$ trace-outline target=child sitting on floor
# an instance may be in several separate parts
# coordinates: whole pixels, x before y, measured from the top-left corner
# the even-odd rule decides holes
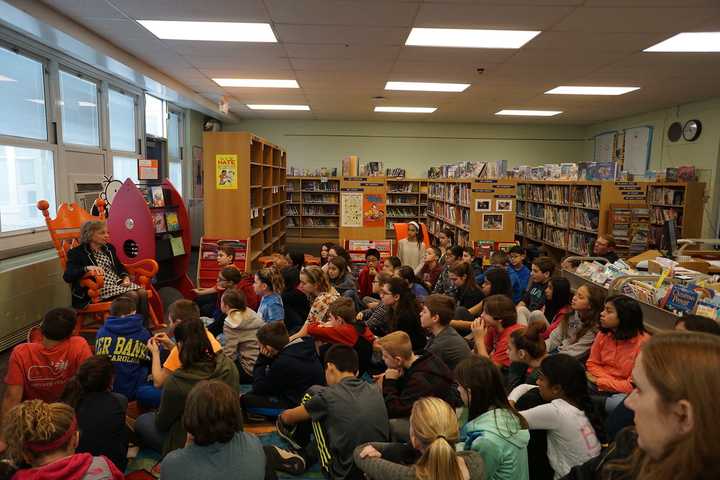
[[[234,361],[240,376],[240,383],[252,383],[253,377],[252,373],[259,353],[259,345],[257,341],[257,332],[265,323],[261,317],[246,305],[243,293],[236,290],[226,290],[221,299],[221,307],[226,315],[223,333],[225,340],[223,351],[230,359]]]
[[[242,397],[243,408],[252,413],[268,416],[277,416],[281,411],[299,405],[305,392],[313,385],[324,384],[323,370],[312,337],[302,337],[290,342],[287,330],[283,322],[272,322],[262,326],[256,334],[261,349],[253,371],[253,389]]]

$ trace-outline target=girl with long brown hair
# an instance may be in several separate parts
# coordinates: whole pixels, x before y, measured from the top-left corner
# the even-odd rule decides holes
[[[307,266],[300,273],[300,288],[308,297],[311,303],[311,307],[307,318],[307,322],[324,322],[330,304],[341,296],[331,284],[327,273],[317,266]]]
[[[458,422],[454,411],[445,401],[432,397],[425,397],[415,402],[410,419],[410,436],[412,448],[422,453],[418,461],[409,466],[386,459],[382,456],[392,456],[394,460],[410,457],[415,453],[408,445],[377,443],[363,445],[356,448],[354,456],[356,465],[370,478],[376,480],[472,480],[485,478],[482,457],[475,451],[455,452],[455,445],[459,440]]]
[[[574,312],[570,317],[564,318],[560,325],[554,330],[546,341],[547,350],[551,353],[564,353],[582,360],[586,359],[598,331],[600,314],[603,309],[606,295],[604,290],[594,285],[585,285],[579,287],[572,299],[571,306]]]

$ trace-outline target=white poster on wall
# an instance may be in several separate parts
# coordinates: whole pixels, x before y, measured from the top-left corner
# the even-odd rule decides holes
[[[613,153],[616,132],[609,132],[595,136],[594,161],[597,162],[612,162],[614,157]]]
[[[340,195],[340,227],[363,227],[363,192],[342,192]]]
[[[623,171],[639,175],[643,175],[646,171],[649,165],[649,160],[652,132],[652,127],[647,126],[625,129],[624,147],[625,155]]]

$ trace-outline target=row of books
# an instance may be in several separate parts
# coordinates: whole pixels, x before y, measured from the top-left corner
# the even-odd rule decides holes
[[[331,218],[323,218],[303,217],[302,227],[323,227],[334,228],[338,227],[338,220]]]
[[[650,211],[650,221],[655,224],[661,224],[668,220],[676,220],[678,224],[682,224],[682,209],[678,208],[666,207],[653,207]]]
[[[174,232],[180,230],[180,226],[177,213],[173,211],[168,211],[164,212],[160,211],[155,211],[151,213],[156,234],[157,233]]]
[[[507,160],[499,160],[494,162],[486,162],[472,161],[462,162],[455,164],[445,164],[438,167],[431,167],[428,171],[428,178],[480,178],[497,179],[507,177]]]
[[[584,256],[588,256],[592,251],[592,246],[596,240],[596,235],[577,231],[569,231],[567,249],[574,253]]]
[[[514,178],[529,180],[586,180],[590,181],[609,180],[615,180],[617,172],[617,164],[614,162],[581,162],[577,163],[547,164],[539,166],[521,166],[513,168],[509,175]]]
[[[295,167],[290,165],[287,169],[287,176],[315,176],[326,177],[330,176],[333,177],[337,176],[338,169],[336,168],[329,169],[325,167],[313,169]]]
[[[556,247],[564,249],[567,247],[567,231],[562,229],[555,228],[548,225],[544,226],[542,240],[551,244]]]
[[[387,181],[387,189],[388,193],[403,193],[418,192],[418,184],[414,182],[399,182]]]
[[[683,205],[684,201],[684,189],[680,188],[650,187],[649,195],[648,195],[650,204],[651,203],[670,205]]]
[[[470,184],[456,184],[435,183],[430,184],[429,197],[467,206],[470,204],[471,191]]]
[[[533,219],[543,222],[545,217],[544,213],[545,209],[545,204],[527,203],[527,217]]]
[[[294,205],[286,204],[286,213],[285,211],[286,216],[298,216],[300,215],[300,211],[297,205]]]
[[[599,226],[599,213],[598,211],[582,209],[570,209],[570,225],[573,227],[589,230],[596,230]]]
[[[339,181],[329,181],[325,182],[312,180],[314,181],[306,181],[302,183],[302,190],[307,191],[330,192],[335,192],[339,191]]]
[[[405,177],[406,175],[406,170],[402,168],[390,168],[386,169],[386,176],[391,177]]]
[[[338,215],[338,210],[337,206],[324,206],[326,205],[318,206],[312,206],[304,205],[302,213],[304,216],[323,215],[327,216],[331,215],[335,216]]]
[[[387,206],[387,214],[388,218],[418,218],[418,212],[416,208],[398,207],[393,207]]]
[[[598,209],[600,205],[601,191],[601,187],[593,185],[586,185],[584,186],[575,186],[572,190],[572,205],[579,206]]]
[[[414,195],[399,195],[395,196],[389,197],[388,203],[397,204],[418,205],[418,197]]]
[[[171,201],[171,194],[169,189],[163,189],[161,185],[152,186],[144,185],[137,186],[138,187],[147,205],[151,207],[161,208],[170,205]]]
[[[544,218],[546,223],[559,227],[566,228],[568,227],[569,210],[566,208],[557,207],[548,205],[544,210]]]
[[[544,191],[544,201],[551,203],[568,204],[570,200],[570,185],[546,185]]]
[[[307,204],[308,203],[338,203],[338,194],[319,194],[312,193],[306,194],[303,198],[303,203]]]
[[[543,235],[543,224],[538,222],[529,221],[525,221],[523,230],[524,230],[526,236],[533,239],[541,240]]]

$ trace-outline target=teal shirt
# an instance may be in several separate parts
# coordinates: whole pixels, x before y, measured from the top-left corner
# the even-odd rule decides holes
[[[472,450],[481,454],[485,465],[485,480],[529,480],[529,473],[527,447],[530,438],[529,431],[521,428],[518,418],[508,410],[502,409],[493,409],[466,423],[461,429],[461,443],[457,446],[463,450]],[[467,417],[467,408],[463,414]]]

